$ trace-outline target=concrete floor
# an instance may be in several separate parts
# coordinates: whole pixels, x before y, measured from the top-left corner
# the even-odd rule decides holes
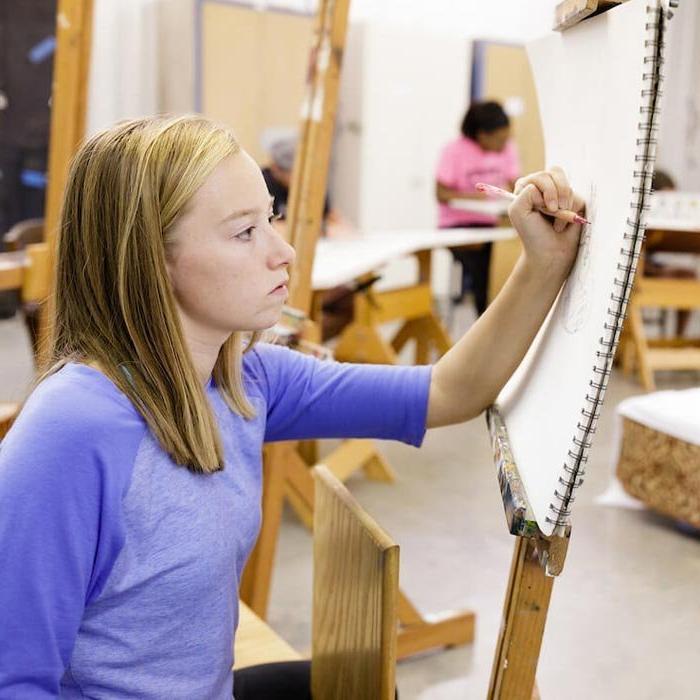
[[[543,700],[694,700],[700,697],[700,643],[700,537],[648,512],[595,505],[594,500],[606,488],[613,469],[613,415],[617,402],[640,391],[639,386],[614,373],[592,451],[585,485],[580,490],[574,513],[572,539],[564,573],[555,583],[537,678]],[[477,612],[477,633],[474,645],[428,654],[400,662],[397,673],[401,700],[460,700],[485,698],[513,544],[506,527],[485,424],[482,418],[464,425],[430,431],[421,450],[393,443],[381,443],[381,449],[400,476],[394,485],[375,483],[356,475],[348,484],[354,495],[401,546],[401,586],[424,614],[468,608]],[[269,618],[273,627],[298,649],[310,648],[311,536],[288,512],[279,543]],[[31,378],[29,348],[19,320],[0,321],[0,385],[3,399],[20,398]],[[700,382],[698,373],[659,374],[659,388],[695,386]],[[470,312],[460,308],[454,321],[456,331],[465,328],[471,319]]]

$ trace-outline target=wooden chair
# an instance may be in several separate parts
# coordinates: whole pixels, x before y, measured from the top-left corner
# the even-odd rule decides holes
[[[312,695],[317,700],[353,700],[359,698],[394,699],[398,605],[399,548],[365,511],[325,466],[315,466],[314,561],[312,650]]]
[[[314,536],[314,569],[312,625],[312,693],[315,700],[355,700],[360,697],[378,700],[393,700],[395,693],[396,642],[398,619],[398,574],[399,548],[354,499],[343,485],[324,465],[313,468],[315,485]],[[243,603],[235,648],[235,669],[261,663],[292,660],[302,658]]]

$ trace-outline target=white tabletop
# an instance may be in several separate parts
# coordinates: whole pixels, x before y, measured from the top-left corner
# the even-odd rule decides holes
[[[649,215],[646,221],[646,230],[690,232],[696,232],[700,234],[700,220],[693,220],[674,218],[653,216]]]
[[[473,213],[483,214],[498,217],[507,213],[510,201],[506,199],[453,199],[449,201],[449,207]]]
[[[658,431],[696,445],[700,445],[700,388],[693,389],[661,391],[632,397],[624,400],[617,406],[617,413],[634,421]]]
[[[312,289],[317,290],[329,289],[351,281],[364,274],[374,271],[392,261],[420,251],[503,240],[516,237],[515,231],[510,228],[468,228],[466,229],[442,229],[378,231],[351,238],[321,239],[317,242],[312,277]]]

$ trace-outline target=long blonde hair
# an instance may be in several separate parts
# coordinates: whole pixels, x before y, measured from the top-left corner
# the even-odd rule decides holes
[[[222,159],[241,150],[231,131],[198,115],[139,119],[121,123],[88,139],[73,158],[66,189],[58,234],[53,316],[46,377],[70,361],[95,363],[135,405],[166,452],[178,463],[195,472],[211,473],[223,469],[223,450],[215,418],[185,343],[166,267],[169,233],[193,195]],[[247,341],[243,334],[234,332],[222,347],[213,371],[214,380],[227,405],[247,419],[255,415],[243,388],[241,359]]]

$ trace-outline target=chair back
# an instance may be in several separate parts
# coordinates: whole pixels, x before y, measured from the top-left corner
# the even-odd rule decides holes
[[[314,525],[314,566],[312,630],[312,694],[315,700],[356,700],[360,699],[391,700],[395,697],[395,677],[398,601],[399,547],[362,508],[337,478],[322,464],[314,468],[315,492]]]

